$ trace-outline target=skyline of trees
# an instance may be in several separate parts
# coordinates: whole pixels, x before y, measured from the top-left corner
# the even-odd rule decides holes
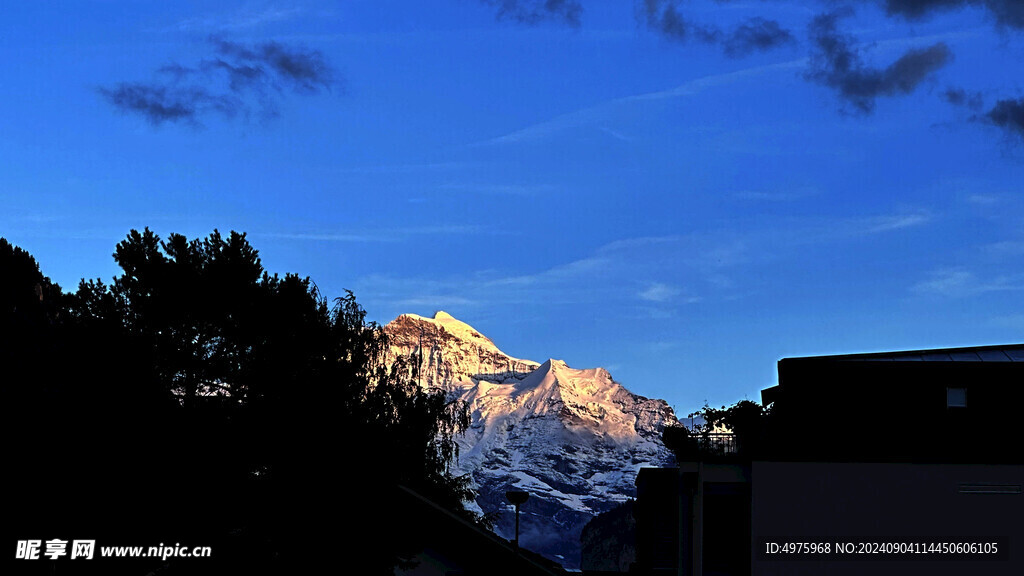
[[[364,573],[390,573],[393,566],[415,552],[389,536],[400,532],[401,511],[394,508],[392,493],[401,484],[471,521],[479,520],[461,504],[472,496],[467,479],[449,473],[458,452],[454,437],[470,424],[466,405],[417,386],[414,362],[383,363],[388,341],[380,326],[369,321],[351,292],[329,302],[308,277],[269,274],[243,233],[213,234],[198,240],[171,233],[164,241],[148,229],[131,231],[113,252],[121,273],[109,283],[83,279],[74,293],[66,293],[44,276],[33,256],[0,238],[4,389],[11,398],[8,422],[28,447],[12,478],[20,498],[13,517],[19,529],[54,535],[82,531],[117,542],[192,541],[224,550],[221,557],[205,563],[171,562],[171,573],[217,572],[226,569],[258,573],[289,573],[297,567],[319,570],[338,562],[340,557],[361,558]],[[135,573],[139,568],[130,561],[104,567],[103,573]],[[309,553],[310,546],[326,539],[331,542],[332,557]],[[53,496],[71,492],[85,495],[70,501]]]

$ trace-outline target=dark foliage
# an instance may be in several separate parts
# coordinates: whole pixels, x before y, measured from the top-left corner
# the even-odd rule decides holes
[[[668,427],[663,432],[663,440],[668,448],[673,451],[678,461],[690,461],[710,456],[720,456],[721,446],[712,440],[711,436],[716,430],[725,429],[735,436],[736,453],[740,457],[748,458],[760,452],[765,447],[765,438],[769,431],[771,419],[771,410],[749,400],[742,400],[729,407],[713,408],[706,404],[702,409],[690,416],[700,416],[704,422],[690,430],[682,426]]]
[[[593,518],[583,529],[581,535],[581,568],[585,571],[595,571],[628,573],[636,558],[636,521],[634,515],[634,500],[628,500],[620,505]]]
[[[470,519],[460,506],[469,493],[466,479],[452,477],[447,469],[457,455],[453,437],[469,424],[465,405],[419,388],[410,364],[382,365],[387,343],[381,328],[369,321],[351,293],[328,304],[308,277],[268,275],[244,234],[212,235],[200,241],[173,234],[164,241],[148,230],[133,231],[116,248],[114,258],[123,271],[111,284],[83,280],[74,295],[66,295],[42,276],[32,257],[0,240],[0,270],[3,280],[3,385],[9,397],[7,420],[20,449],[12,455],[14,493],[20,495],[8,525],[18,529],[18,538],[95,538],[98,545],[156,545],[161,543],[212,546],[214,559],[61,564],[73,573],[276,574],[354,570],[361,574],[386,573],[416,550],[403,546],[403,512],[394,505],[397,485],[405,486]]]

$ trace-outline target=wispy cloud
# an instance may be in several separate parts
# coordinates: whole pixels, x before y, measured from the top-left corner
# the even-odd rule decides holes
[[[795,37],[790,31],[785,29],[775,20],[769,20],[759,17],[754,17],[745,21],[724,37],[723,42],[724,53],[731,57],[743,57],[755,52],[764,52],[785,45],[795,43]]]
[[[940,42],[927,47],[911,48],[886,68],[871,68],[864,63],[854,38],[838,31],[838,20],[853,13],[847,9],[817,16],[811,23],[810,34],[814,49],[811,60],[812,66],[805,76],[810,80],[834,89],[856,112],[869,113],[874,110],[876,99],[883,96],[892,96],[911,93],[929,76],[952,61],[952,53],[945,43]]]
[[[442,301],[457,301],[466,306],[486,307],[507,305],[550,306],[593,304],[634,312],[641,303],[654,314],[672,314],[674,306],[701,301],[700,291],[704,290],[716,297],[728,297],[733,291],[723,279],[743,260],[735,240],[714,236],[690,235],[628,238],[606,244],[581,257],[551,266],[521,273],[483,269],[447,278],[427,277],[409,278],[375,275],[360,279],[357,293],[370,295],[372,305],[397,313],[402,312],[400,304],[412,302],[424,303],[424,308],[440,307]],[[652,280],[670,269],[675,279]]]
[[[911,290],[916,293],[946,297],[971,297],[993,292],[1024,290],[1024,275],[1018,275],[1012,276],[1000,275],[988,278],[981,278],[974,271],[961,267],[938,269],[929,273],[927,278],[912,286]]]
[[[862,226],[862,232],[869,234],[881,233],[919,226],[929,223],[932,219],[931,213],[924,211],[877,216],[858,221]]]
[[[121,111],[142,116],[154,125],[173,123],[202,126],[202,118],[214,115],[227,119],[252,116],[254,112],[264,119],[277,116],[277,101],[286,90],[299,94],[313,94],[336,87],[339,80],[321,52],[316,50],[294,47],[271,41],[248,45],[212,36],[208,41],[212,49],[212,56],[188,67],[175,62],[158,68],[155,80],[139,82],[125,82],[97,88],[98,93],[110,104]]]
[[[681,0],[643,0],[641,11],[641,18],[648,28],[671,40],[682,43],[693,41],[722,46],[725,55],[734,58],[744,57],[754,52],[768,51],[777,47],[795,42],[795,37],[777,21],[758,17],[748,18],[730,31],[723,30],[718,27],[696,22],[683,14]]]
[[[338,174],[403,174],[427,172],[443,172],[457,170],[473,166],[473,163],[461,162],[427,162],[423,163],[393,164],[376,165],[354,166],[335,169]]]
[[[466,298],[457,296],[430,294],[426,294],[394,301],[393,305],[400,308],[409,309],[432,309],[434,310],[457,307],[475,307],[479,305],[479,302]]]
[[[968,195],[965,199],[967,203],[983,206],[993,206],[999,204],[1003,199],[1000,195],[994,194],[986,194],[977,193]]]
[[[982,247],[982,251],[990,255],[998,257],[1024,255],[1024,240],[1005,240],[986,245]]]
[[[878,99],[906,96],[915,92],[953,61],[954,54],[947,40],[975,33],[963,30],[931,36],[909,36],[876,42],[871,46],[892,48],[908,44],[896,58],[883,65],[870,65],[865,58],[865,45],[852,35],[840,31],[838,22],[854,13],[853,7],[866,4],[883,8],[890,23],[913,24],[940,13],[948,13],[961,8],[976,8],[988,12],[1001,32],[1024,32],[1024,3],[1019,0],[862,0],[858,2],[839,3],[839,8],[813,17],[807,31],[810,49],[807,57],[798,62],[810,62],[803,78],[833,90],[842,102],[841,111],[867,115],[874,111]],[[640,25],[673,42],[683,45],[694,43],[719,46],[727,57],[737,58],[790,45],[800,45],[794,33],[772,17],[795,8],[779,2],[744,3],[744,8],[757,10],[761,14],[723,24],[708,24],[693,18],[693,12],[702,11],[686,0],[637,0],[635,14]],[[548,21],[559,21],[579,28],[583,7],[581,0],[479,0],[497,9],[499,18],[532,25]],[[953,86],[940,95],[945,101],[975,110],[974,119],[997,126],[1010,135],[1024,140],[1024,99],[1003,99],[981,114],[984,96],[981,92]],[[567,127],[599,122],[605,107],[621,101],[614,101],[570,112],[484,142],[490,144],[521,142],[545,136]],[[720,8],[729,0],[708,0],[703,8],[713,5],[720,21],[726,12]],[[836,2],[821,0],[818,4],[835,6]],[[700,89],[695,85],[681,89]]]
[[[598,126],[598,129],[604,133],[607,134],[613,138],[622,142],[633,142],[634,138],[626,135],[618,130],[614,130],[606,126]]]
[[[951,87],[942,93],[942,96],[948,103],[977,111],[983,107],[984,103],[984,95],[980,92],[967,90],[962,88]]]
[[[713,306],[717,303],[748,298],[774,286],[782,280],[771,277],[771,270],[802,260],[809,246],[818,247],[824,243],[851,244],[873,235],[898,234],[927,225],[934,220],[931,211],[907,210],[872,216],[841,219],[795,219],[758,226],[743,221],[718,230],[672,235],[655,235],[619,239],[553,265],[517,270],[482,268],[444,277],[432,276],[371,275],[361,278],[355,286],[358,295],[366,295],[368,305],[385,313],[405,313],[413,302],[422,310],[444,307],[448,302],[480,309],[505,306],[517,306],[531,309],[564,306],[591,305],[617,311],[624,317],[668,318],[680,315],[685,305]]]
[[[732,193],[733,197],[739,200],[773,202],[791,202],[807,198],[816,195],[817,191],[813,189],[798,189],[796,190],[774,191],[752,190],[743,190]]]
[[[252,236],[290,240],[326,242],[379,243],[389,243],[405,241],[412,237],[423,236],[454,236],[483,234],[488,235],[508,235],[512,232],[482,225],[468,224],[440,224],[429,226],[415,226],[400,228],[393,228],[347,232],[256,232]]]
[[[554,286],[566,282],[571,282],[588,276],[594,277],[613,272],[612,268],[617,262],[607,254],[602,255],[600,250],[594,256],[578,259],[554,266],[534,273],[493,277],[485,281],[484,285],[491,288],[510,287],[514,288],[529,287],[538,287],[542,288]]]
[[[199,86],[174,87],[155,84],[125,82],[109,87],[99,87],[99,92],[110,104],[124,112],[141,115],[154,125],[166,123],[184,123],[196,126],[200,125],[199,118],[211,113],[216,113],[227,118],[234,118],[238,110],[242,108],[241,100],[229,94],[215,94]]]
[[[679,295],[682,291],[678,288],[659,282],[651,284],[642,291],[638,293],[638,297],[644,300],[654,302],[661,303],[669,301]]]
[[[737,82],[787,70],[798,69],[807,64],[808,58],[801,58],[792,60],[746,68],[726,73],[706,76],[689,81],[673,88],[625,97],[618,100],[624,102],[639,102],[677,98],[697,94],[709,89],[731,85]]]
[[[589,124],[598,125],[598,130],[608,130],[604,126],[606,116],[621,107],[634,105],[640,103],[691,96],[713,88],[724,86],[766,74],[788,69],[796,69],[807,63],[806,58],[784,62],[748,68],[727,73],[711,75],[695,79],[669,89],[627,96],[606,101],[584,108],[558,115],[552,118],[476,144],[478,146],[522,143],[541,139],[566,129]]]
[[[1008,328],[1020,331],[1024,331],[1024,314],[1013,314],[1009,315],[1001,316],[994,318],[989,321],[991,325]]]
[[[440,185],[438,189],[484,195],[505,196],[547,196],[557,191],[558,187],[547,184],[478,184],[449,183]]]
[[[580,0],[479,0],[484,4],[493,7],[499,20],[506,20],[532,26],[548,21],[552,21],[574,27],[580,27],[583,8]]]
[[[866,216],[858,216],[843,218],[814,218],[792,219],[778,223],[774,228],[748,231],[746,241],[749,246],[771,246],[775,249],[784,253],[801,250],[806,246],[827,243],[857,242],[865,238],[887,234],[898,234],[926,226],[935,220],[934,212],[928,210],[918,209]]]
[[[268,6],[257,9],[246,8],[235,12],[216,15],[209,15],[184,19],[177,23],[176,29],[183,32],[233,32],[247,30],[271,23],[286,21],[295,18],[304,14],[304,10],[297,7],[284,8]]]
[[[681,348],[685,344],[681,341],[673,340],[662,340],[647,343],[644,347],[650,352],[653,353],[658,354]]]
[[[1024,98],[1018,99],[1004,99],[997,101],[995,105],[983,116],[984,120],[1002,129],[1008,134],[1018,138],[1024,143]]]
[[[919,20],[937,13],[970,6],[976,6],[980,5],[990,12],[998,25],[1020,29],[1024,29],[1024,4],[1017,0],[884,0],[886,9],[889,14],[900,16],[909,20]]]
[[[325,242],[348,242],[359,243],[382,242],[395,242],[399,240],[397,237],[378,234],[355,234],[333,233],[254,233],[253,236],[258,237],[274,238],[286,240],[295,240]]]

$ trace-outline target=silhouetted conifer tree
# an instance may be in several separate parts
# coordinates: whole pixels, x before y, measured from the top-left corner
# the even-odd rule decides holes
[[[6,370],[25,374],[19,417],[13,423],[28,437],[56,447],[55,452],[33,451],[27,469],[19,468],[15,483],[33,503],[19,507],[16,518],[57,538],[69,531],[86,531],[117,544],[187,541],[220,548],[218,560],[171,562],[165,573],[295,573],[296,569],[390,573],[396,563],[416,552],[402,536],[405,512],[395,505],[395,488],[402,484],[471,519],[461,504],[470,494],[467,478],[454,478],[447,469],[458,455],[454,437],[468,425],[467,406],[416,386],[416,367],[404,361],[385,367],[386,337],[349,293],[330,304],[307,277],[269,275],[243,233],[192,240],[172,233],[164,242],[148,229],[131,232],[113,253],[122,273],[110,283],[82,280],[75,295],[65,295],[43,278],[31,256],[0,240],[0,263],[7,272],[2,312],[7,343],[19,329],[42,330],[40,354],[15,356],[26,347],[8,347]],[[43,314],[24,291],[38,282],[57,307]],[[103,567],[102,573],[137,573],[140,567],[128,561]],[[71,491],[85,494],[69,504],[46,496]]]

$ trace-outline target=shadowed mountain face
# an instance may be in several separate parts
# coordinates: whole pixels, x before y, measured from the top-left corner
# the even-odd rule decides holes
[[[472,327],[440,311],[432,319],[407,313],[384,327],[391,340],[391,360],[400,355],[413,355],[420,360],[421,386],[442,388],[469,404],[473,423],[461,439],[457,473],[471,475],[479,496],[471,506],[488,515],[501,511],[494,528],[505,538],[514,537],[514,515],[503,494],[511,488],[528,491],[532,497],[521,507],[520,544],[572,568],[580,567],[580,531],[590,519],[634,496],[634,478],[639,467],[669,464],[673,458],[660,439],[664,426],[679,424],[671,408],[663,400],[652,400],[630,393],[603,368],[573,369],[560,360],[550,359],[542,363],[510,357]]]

